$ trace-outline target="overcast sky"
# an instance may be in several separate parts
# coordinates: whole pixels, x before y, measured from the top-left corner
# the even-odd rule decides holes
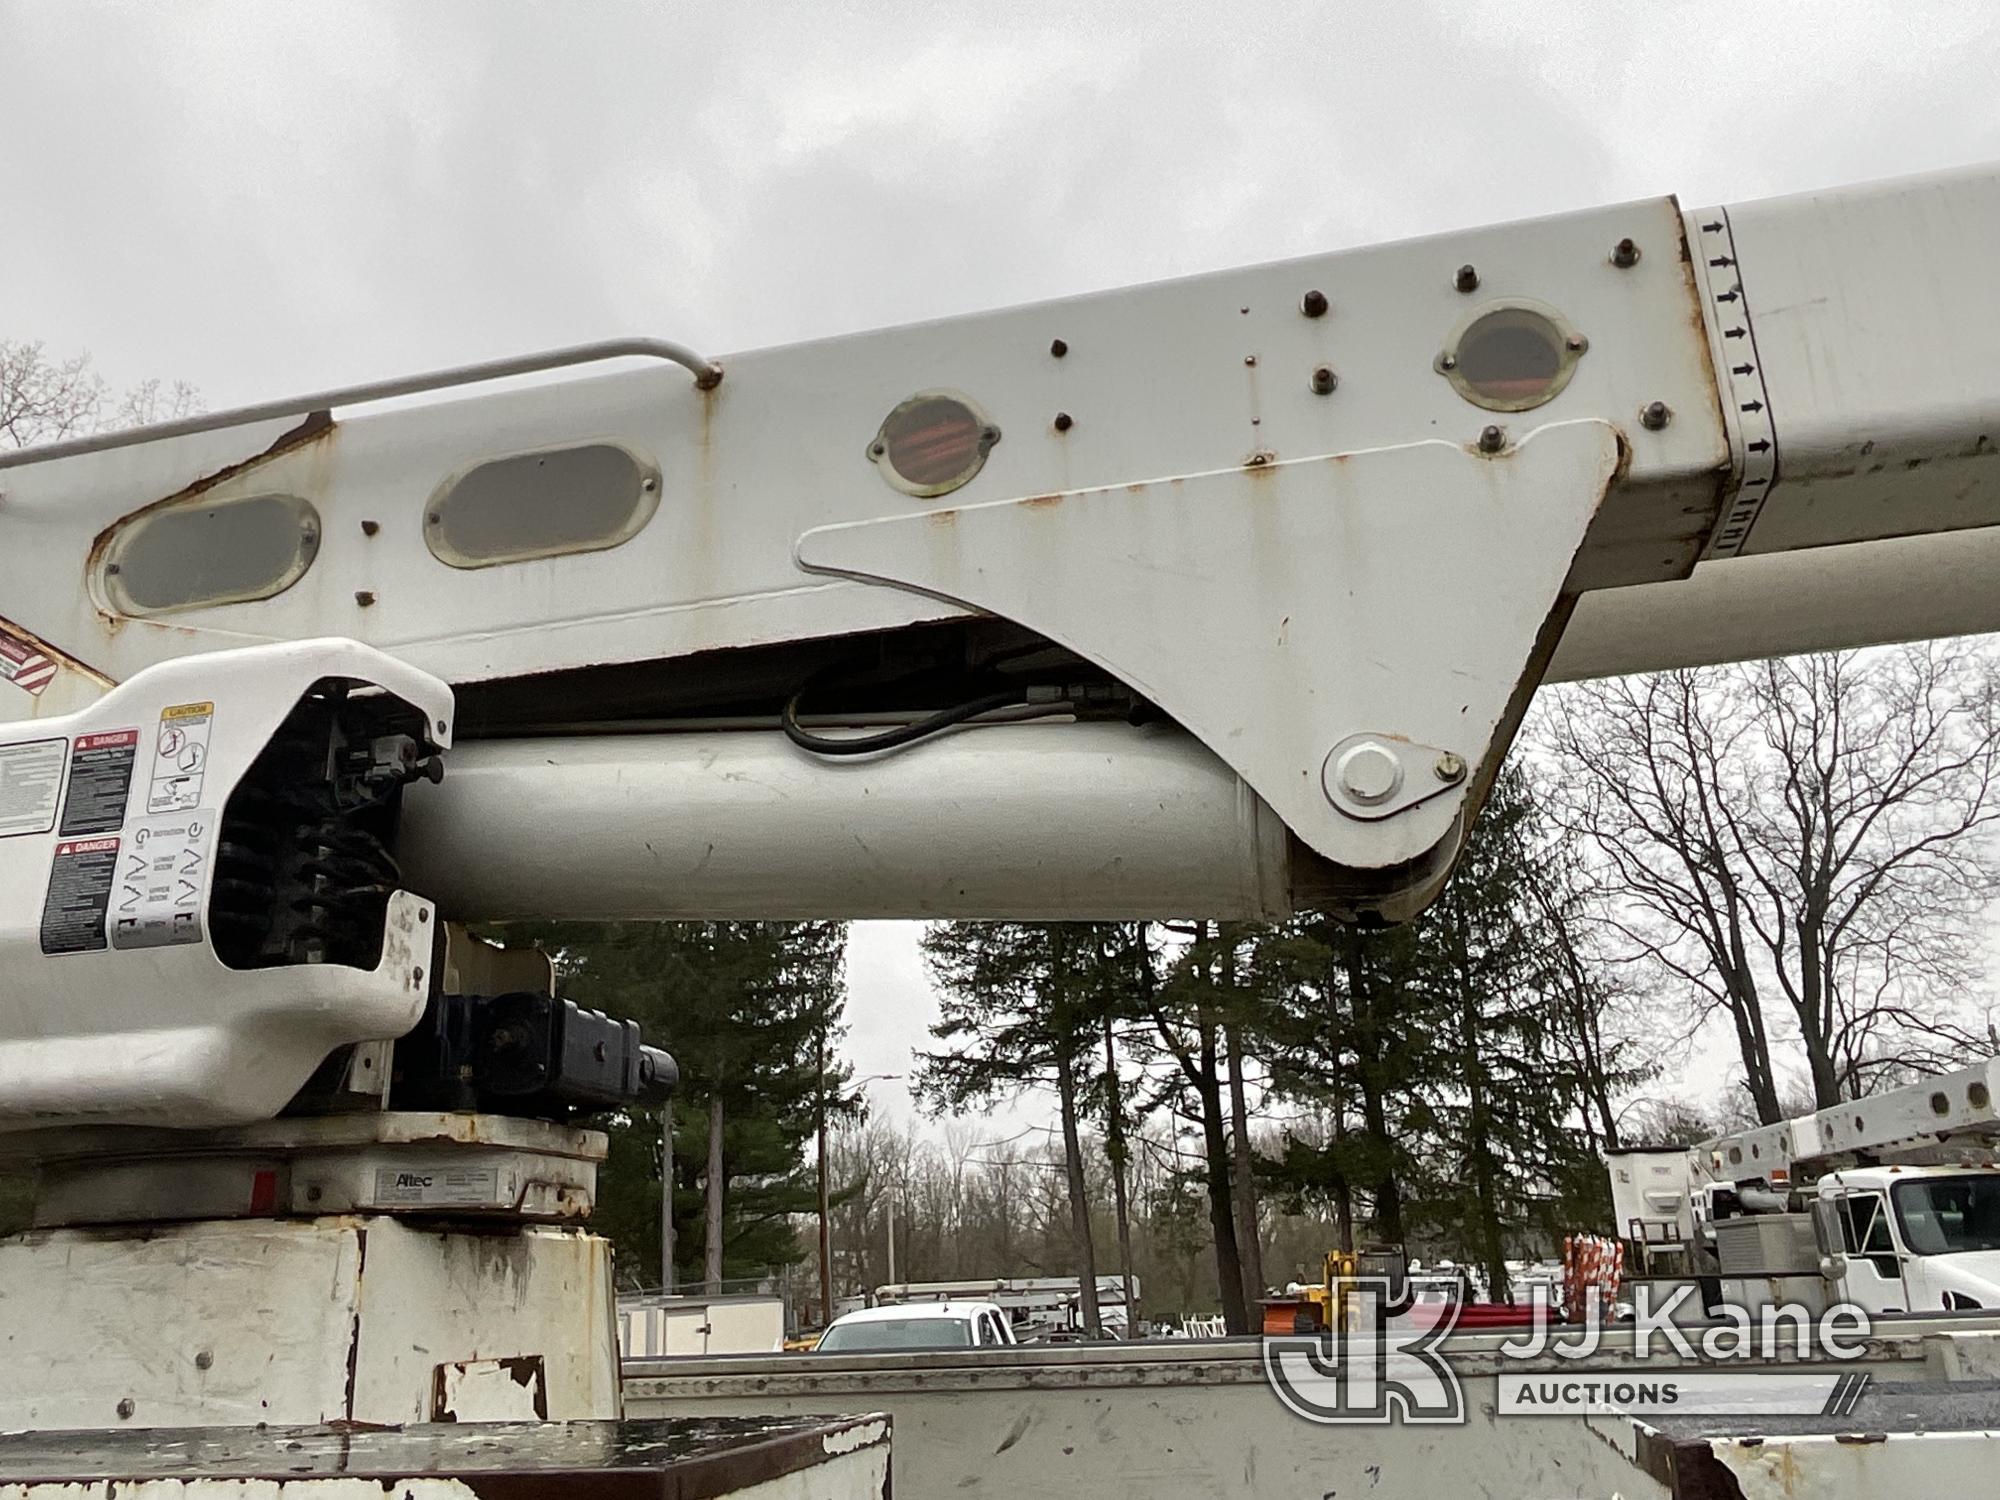
[[[215,407],[621,333],[661,334],[721,352],[1671,191],[1691,207],[2000,158],[2000,7],[1982,0],[1741,0],[1644,6],[1606,0],[1381,0],[1377,3],[823,3],[305,4],[0,0],[0,334],[91,354],[114,383],[184,377]],[[858,933],[852,968],[855,1051],[861,1072],[903,1072],[930,1007],[910,928],[877,926]]]

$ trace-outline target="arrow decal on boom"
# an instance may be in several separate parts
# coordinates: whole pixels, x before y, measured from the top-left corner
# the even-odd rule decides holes
[[[1778,478],[1778,451],[1768,392],[1759,369],[1760,361],[1753,357],[1726,366],[1726,390],[1735,414],[1730,438],[1739,458],[1735,487],[1727,497],[1704,556],[1738,556],[1744,549],[1765,501]],[[1754,320],[1735,250],[1733,228],[1726,208],[1699,222],[1702,233],[1722,239],[1705,258],[1702,281],[1709,300],[1709,313],[1722,341],[1746,341],[1754,355],[1756,343]]]

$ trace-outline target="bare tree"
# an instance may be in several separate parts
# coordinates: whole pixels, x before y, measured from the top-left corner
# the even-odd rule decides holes
[[[719,1090],[709,1099],[708,1140],[705,1173],[705,1226],[704,1283],[710,1293],[718,1295],[723,1287],[724,1235],[723,1213],[726,1176],[724,1164],[724,1101]]]
[[[0,338],[0,447],[27,447],[61,440],[110,427],[139,426],[187,415],[200,409],[199,393],[187,383],[148,380],[115,397],[87,354],[63,360],[51,356],[40,341],[17,341]]]
[[[1539,719],[1539,737],[1572,773],[1565,817],[1602,857],[1614,889],[1616,927],[1646,968],[1693,997],[1698,1016],[1724,1015],[1733,1028],[1751,1102],[1760,1121],[1783,1118],[1780,1044],[1797,1040],[1818,1107],[1864,1092],[1888,1072],[1935,1070],[1976,1044],[1956,1000],[1979,975],[1975,922],[1995,889],[1993,856],[1982,833],[1999,815],[2000,719],[1995,713],[1993,656],[1980,643],[1946,642],[1859,653],[1821,655],[1575,686],[1556,694]]]
[[[116,428],[142,427],[170,421],[197,413],[202,409],[199,391],[186,381],[165,382],[153,377],[128,389],[116,401],[113,418],[107,425]]]
[[[1686,1099],[1666,1097],[1634,1101],[1627,1109],[1621,1122],[1621,1134],[1625,1147],[1650,1148],[1694,1145],[1724,1132],[1725,1122],[1715,1114]]]
[[[1535,919],[1551,1006],[1550,1044],[1567,1058],[1580,1098],[1580,1120],[1592,1151],[1622,1150],[1618,1096],[1657,1072],[1657,1046],[1650,1057],[1640,1046],[1629,983],[1604,958],[1605,914],[1609,903],[1600,879],[1602,872],[1565,837],[1546,840],[1531,852],[1533,877],[1523,882],[1523,894]],[[1537,798],[1548,802],[1548,791],[1537,782]]]

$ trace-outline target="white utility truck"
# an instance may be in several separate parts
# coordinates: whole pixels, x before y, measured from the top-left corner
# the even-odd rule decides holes
[[[1085,1328],[1081,1307],[1081,1278],[1073,1277],[1016,1277],[883,1285],[875,1290],[875,1305],[901,1305],[975,1300],[996,1306],[1004,1312],[1014,1342],[1076,1335]],[[1095,1278],[1101,1328],[1112,1337],[1129,1337],[1129,1312],[1125,1305],[1125,1284],[1120,1276],[1106,1275]],[[1141,1294],[1138,1278],[1133,1279],[1134,1300]]]
[[[1873,1314],[2000,1308],[2000,1109],[2000,1058],[1788,1121],[1707,1140],[1691,1147],[1623,1152],[1607,1156],[1616,1216],[1633,1264],[1647,1271],[1710,1277],[1718,1294],[1736,1305],[1755,1305],[1776,1295],[1849,1303]]]
[[[1374,922],[1416,913],[1444,884],[1536,687],[1553,680],[2000,628],[2000,173],[1976,171],[1723,208],[1656,199],[714,360],[663,340],[618,341],[308,396],[0,456],[0,1151],[39,1174],[38,1228],[0,1246],[0,1432],[0,1481],[282,1476],[318,1455],[395,1487],[398,1466],[467,1451],[463,1423],[507,1418],[581,1467],[709,1462],[650,1491],[714,1495],[757,1480],[794,1495],[881,1484],[891,1441],[905,1494],[1161,1494],[1754,1494],[1779,1464],[1830,1493],[1977,1493],[1995,1467],[1976,1381],[1922,1401],[1932,1431],[1913,1436],[1903,1405],[1828,1418],[1895,1429],[1883,1443],[1838,1443],[1853,1428],[1495,1417],[1481,1395],[1506,1368],[1479,1339],[1458,1345],[1471,1394],[1463,1428],[1322,1426],[1285,1413],[1248,1352],[1201,1358],[1185,1344],[813,1358],[808,1376],[738,1366],[620,1382],[608,1248],[584,1226],[604,1145],[586,1116],[656,1099],[672,1068],[628,1028],[563,1001],[544,959],[479,943],[466,925],[510,919],[1279,917],[1305,907]],[[1993,1326],[1972,1312],[1868,1345],[1883,1377],[1997,1371]],[[592,1426],[640,1409],[710,1422],[653,1445]],[[400,1426],[410,1441],[350,1441],[354,1424]]]

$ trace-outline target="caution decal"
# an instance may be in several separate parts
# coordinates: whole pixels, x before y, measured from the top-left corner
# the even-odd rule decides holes
[[[168,707],[161,712],[156,739],[147,808],[149,814],[191,811],[201,804],[214,710],[212,701]]]

